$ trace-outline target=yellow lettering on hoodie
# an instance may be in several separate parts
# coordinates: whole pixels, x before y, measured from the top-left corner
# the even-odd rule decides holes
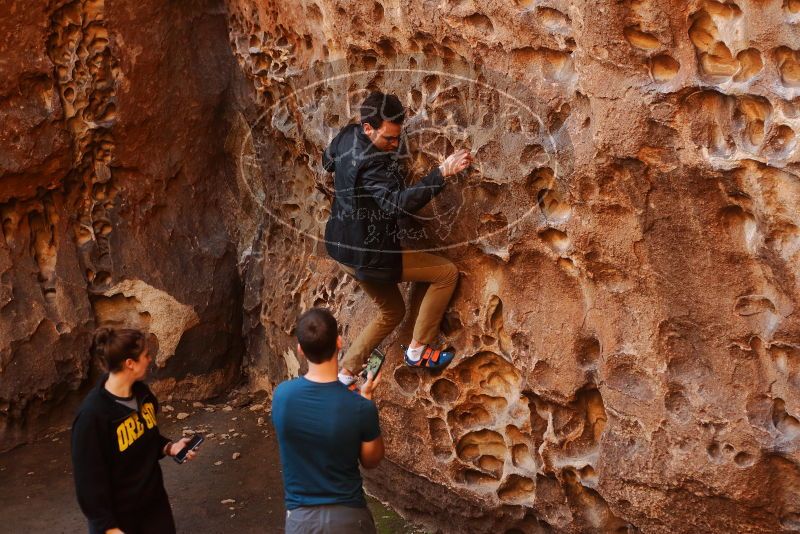
[[[151,429],[157,425],[154,406],[152,403],[146,403],[142,406],[141,413],[144,419],[147,429]]]
[[[129,444],[128,436],[126,430],[124,422],[117,427],[116,432],[118,440],[119,451],[122,452],[128,448]]]
[[[120,453],[124,451],[128,448],[140,437],[144,434],[145,428],[150,429],[156,426],[155,410],[153,403],[145,403],[142,408],[142,416],[146,424],[143,425],[137,413],[133,413],[119,424],[116,430],[119,449]]]
[[[137,414],[133,414],[125,419],[117,428],[118,441],[120,446],[120,452],[122,452],[133,444],[144,432],[144,427],[140,422]],[[124,432],[125,438],[120,437]]]

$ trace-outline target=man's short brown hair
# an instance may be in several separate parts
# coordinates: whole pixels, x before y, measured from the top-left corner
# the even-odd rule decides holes
[[[361,124],[367,123],[376,129],[381,127],[383,121],[386,121],[398,124],[402,124],[405,118],[405,109],[397,96],[378,92],[373,92],[366,97],[360,108],[360,120]]]
[[[295,333],[303,353],[310,362],[317,364],[327,361],[335,354],[337,349],[338,329],[337,321],[326,308],[312,308],[301,315],[296,324]]]

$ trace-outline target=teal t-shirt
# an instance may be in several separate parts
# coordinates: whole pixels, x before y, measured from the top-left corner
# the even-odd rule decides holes
[[[290,510],[303,506],[338,504],[355,507],[366,507],[358,463],[361,443],[374,440],[380,435],[380,430],[377,409],[374,403],[349,390],[341,382],[316,383],[301,377],[281,383],[275,390],[272,403],[272,421],[276,431],[280,453],[285,494],[286,508]]]

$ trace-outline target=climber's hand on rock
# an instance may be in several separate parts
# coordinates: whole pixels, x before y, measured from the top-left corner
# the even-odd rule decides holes
[[[462,149],[452,154],[448,157],[445,160],[439,167],[442,174],[445,177],[451,176],[466,169],[473,161],[472,155],[468,149]]]

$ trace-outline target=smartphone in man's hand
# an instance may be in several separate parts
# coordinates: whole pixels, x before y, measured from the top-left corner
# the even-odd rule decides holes
[[[376,376],[380,370],[385,360],[385,356],[379,349],[374,349],[370,355],[364,368],[361,374],[363,378],[368,378],[370,376]]]

